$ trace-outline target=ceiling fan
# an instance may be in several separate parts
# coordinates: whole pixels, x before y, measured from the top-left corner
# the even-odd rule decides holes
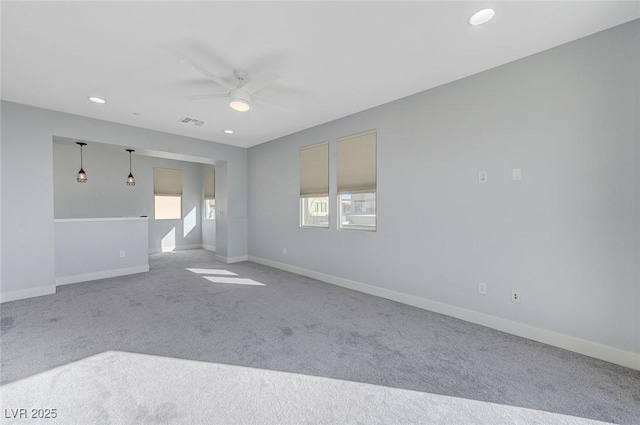
[[[267,72],[250,81],[246,82],[247,72],[240,70],[234,70],[234,75],[238,80],[235,85],[230,83],[187,59],[183,59],[181,62],[229,91],[226,93],[220,93],[186,96],[186,99],[191,101],[221,98],[229,98],[229,106],[236,111],[243,112],[250,110],[252,102],[259,103],[285,111],[291,112],[288,108],[270,99],[263,96],[257,95],[255,93],[266,86],[271,84],[280,78],[275,72]]]

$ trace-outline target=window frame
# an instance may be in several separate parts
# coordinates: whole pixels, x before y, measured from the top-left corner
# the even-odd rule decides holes
[[[371,232],[377,232],[377,220],[378,216],[377,209],[378,202],[377,197],[377,192],[357,192],[355,193],[341,193],[337,195],[338,222],[337,225],[338,230],[358,231]],[[375,214],[357,214],[360,216],[366,216],[373,215],[373,226],[367,225],[361,225],[353,224],[347,225],[343,224],[343,201],[342,196],[353,196],[355,195],[375,195]]]
[[[184,189],[183,184],[183,170],[158,167],[153,167],[154,199],[154,220],[183,220],[183,193]],[[174,212],[176,214],[169,217],[158,217],[158,198],[179,198],[179,205]],[[167,179],[167,175],[173,172],[178,173],[179,177],[180,189],[178,194],[177,185],[172,181]]]
[[[326,229],[330,228],[330,219],[329,196],[327,195],[325,196],[300,196],[299,213],[300,217],[299,224],[301,228],[307,228]],[[321,199],[319,198],[326,199],[326,211],[324,211],[326,219],[326,225],[317,225],[305,223],[305,203],[307,203],[309,199]],[[309,213],[315,212],[309,205]]]
[[[182,213],[182,195],[166,195],[154,194],[154,220],[183,220]],[[179,212],[178,217],[173,216],[169,217],[158,217],[158,198],[179,198]]]
[[[203,189],[204,194],[203,205],[203,216],[205,220],[216,220],[215,189],[215,167],[207,167],[203,174]],[[209,217],[209,212],[212,207],[213,213],[212,217]],[[213,205],[211,206],[208,201],[213,201]]]
[[[215,198],[205,198],[203,201],[203,210],[204,214],[203,215],[205,220],[214,220],[216,219],[215,214],[216,209],[215,208]],[[209,218],[209,208],[213,209],[213,216]],[[213,201],[213,206],[211,207],[208,203],[209,201]]]
[[[329,175],[330,167],[329,163],[330,147],[328,140],[323,142],[301,147],[299,149],[299,184],[300,188],[299,197],[299,227],[303,228],[330,229],[331,213],[329,191]],[[324,211],[315,211],[308,200],[324,199],[326,204]],[[316,224],[310,224],[308,217],[326,217],[326,223]],[[318,156],[317,152],[321,152],[322,156]]]
[[[337,221],[337,230],[356,231],[377,232],[378,224],[377,170],[377,130],[374,129],[342,137],[336,139],[336,152],[337,194],[336,198],[337,202],[336,208],[338,220]],[[343,197],[346,196],[354,197],[359,195],[373,195],[375,214],[358,214],[361,216],[373,215],[373,225],[347,225],[343,224]],[[373,134],[373,152],[364,150],[365,153],[370,152],[373,156],[373,169],[368,171],[366,168],[358,168],[358,166],[362,167],[362,159],[359,157],[354,159],[349,157],[342,159],[346,164],[353,164],[360,173],[352,174],[347,174],[348,178],[340,175],[340,170],[352,170],[350,167],[344,168],[344,164],[341,164],[341,149],[340,142],[346,142],[353,141],[353,139],[362,138],[364,143],[371,142],[366,139]],[[343,148],[347,151],[358,150],[353,146],[347,146]],[[373,176],[368,175],[373,170]],[[364,156],[365,161],[368,156]]]

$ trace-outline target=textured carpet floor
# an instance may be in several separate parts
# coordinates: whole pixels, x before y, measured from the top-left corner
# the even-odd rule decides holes
[[[625,368],[444,316],[248,262],[229,265],[215,262],[212,253],[195,249],[151,256],[149,273],[64,286],[54,295],[2,304],[1,363],[1,382],[7,383],[106,351],[115,350],[297,373],[425,392],[545,411],[615,423],[640,425],[640,372]]]
[[[38,421],[42,423],[71,425],[102,424],[236,424],[243,425],[354,424],[497,425],[509,424],[528,425],[538,424],[595,425],[604,423],[584,419],[533,410],[361,383],[258,369],[119,352],[106,352],[0,387],[0,397],[11,414],[5,423],[25,424],[34,423],[32,408],[27,410],[25,419],[17,406],[55,406],[56,412],[46,411],[42,414],[56,417]]]

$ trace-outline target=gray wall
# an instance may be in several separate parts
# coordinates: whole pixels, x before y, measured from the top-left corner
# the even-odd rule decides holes
[[[218,252],[223,251],[225,256],[240,257],[247,255],[247,151],[243,149],[221,144],[97,120],[3,101],[1,105],[1,181],[2,265],[0,286],[2,293],[17,291],[27,295],[31,289],[54,285],[54,225],[53,136],[107,144],[152,152],[157,156],[163,155],[177,159],[201,158],[225,164],[225,177],[219,180],[228,186],[218,192],[224,198],[224,214],[231,223],[225,231],[223,243],[218,237]]]
[[[203,177],[205,165],[196,163],[143,156],[134,153],[132,157],[132,167],[136,182],[136,186],[127,186],[124,181],[129,172],[129,157],[124,147],[119,149],[95,143],[84,146],[84,169],[88,175],[88,183],[81,184],[76,182],[76,174],[79,168],[80,154],[78,146],[73,143],[54,143],[53,155],[54,163],[54,218],[90,218],[136,216],[145,215],[149,217],[149,250],[159,251],[161,247],[161,240],[174,228],[176,248],[199,246],[203,243]],[[153,168],[182,169],[183,186],[182,211],[183,220],[154,220]],[[207,235],[209,241],[212,235]]]
[[[372,285],[640,354],[640,207],[638,183],[640,179],[639,127],[640,21],[634,22],[419,94],[249,149],[249,255]],[[299,147],[330,140],[331,211],[336,211],[335,176],[335,138],[371,129],[378,130],[378,232],[336,231],[336,215],[332,215],[330,229],[303,229],[298,227],[298,153]],[[523,169],[523,181],[511,181],[511,168]],[[521,291],[522,303],[509,301],[512,288]],[[488,296],[478,295],[478,281],[488,283]],[[487,170],[488,182],[478,183],[478,171]]]
[[[75,220],[71,219],[56,220],[54,225],[55,231],[55,272],[57,285],[63,284],[81,282],[119,275],[130,274],[149,271],[148,235],[149,231],[148,218],[100,218]]]

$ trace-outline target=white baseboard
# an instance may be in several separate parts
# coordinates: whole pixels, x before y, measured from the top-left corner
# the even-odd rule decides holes
[[[148,263],[147,265],[136,266],[132,267],[102,271],[83,274],[73,275],[61,277],[56,277],[55,281],[57,286],[101,279],[146,272],[150,271]]]
[[[227,257],[219,255],[215,255],[216,261],[217,260],[221,261],[227,264],[235,263],[239,262],[248,261],[249,257],[245,255],[246,256]]]
[[[184,245],[175,247],[174,250],[187,250],[198,249],[202,249],[202,244],[195,244],[191,245]]]
[[[163,251],[162,248],[150,248],[148,252],[150,253],[148,254],[155,254],[163,252],[168,252],[176,251],[181,250],[202,249],[204,245],[200,244],[194,244],[192,245],[184,245],[172,247],[168,250],[167,251]]]
[[[457,318],[518,336],[533,340],[595,358],[634,369],[640,370],[640,353],[635,353],[541,328],[482,313],[403,293],[302,268],[254,256],[249,256],[249,261],[287,271],[312,278],[332,284],[427,310]]]
[[[203,244],[202,245],[202,249],[213,252],[216,252],[216,247],[214,246]]]
[[[47,285],[38,287],[12,291],[0,292],[0,303],[2,303],[24,299],[41,296],[55,294],[56,292],[56,285]]]

